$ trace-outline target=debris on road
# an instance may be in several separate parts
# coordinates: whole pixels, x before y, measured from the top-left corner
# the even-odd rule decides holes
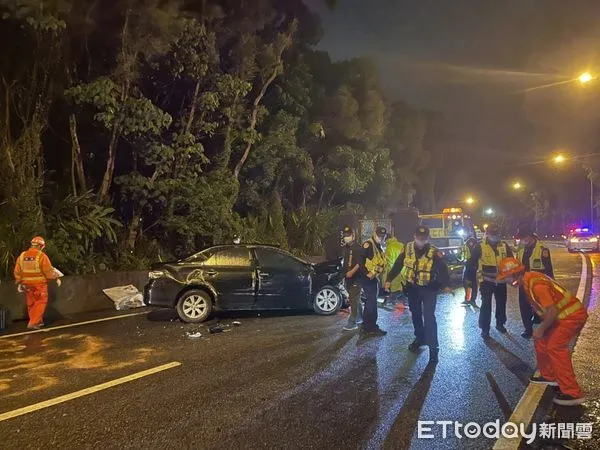
[[[209,328],[209,331],[211,334],[220,333],[224,331],[224,329],[222,326],[216,325]]]
[[[241,322],[237,321],[235,321],[231,323],[235,326],[241,326]]]
[[[143,307],[143,295],[134,285],[129,285],[127,286],[120,286],[104,289],[103,292],[114,302],[116,310],[125,310],[133,308]]]
[[[186,334],[189,339],[197,339],[201,337],[203,335],[199,332],[193,333],[187,332]]]

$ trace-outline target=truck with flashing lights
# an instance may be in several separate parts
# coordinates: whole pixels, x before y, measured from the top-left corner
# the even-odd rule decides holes
[[[428,227],[430,231],[430,242],[443,252],[447,263],[451,273],[455,273],[462,272],[464,264],[460,259],[463,244],[467,238],[476,236],[475,228],[471,216],[467,214],[459,207],[444,208],[440,214],[419,214],[419,220],[420,224]]]

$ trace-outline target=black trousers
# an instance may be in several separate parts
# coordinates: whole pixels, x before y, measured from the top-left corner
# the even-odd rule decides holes
[[[519,303],[521,316],[524,327],[527,333],[531,334],[533,329],[533,325],[541,322],[540,318],[534,311],[527,299],[527,295],[522,287],[519,287]]]
[[[496,321],[496,326],[503,326],[506,322],[507,284],[498,284],[488,281],[483,281],[480,287],[482,301],[479,318],[479,327],[485,331],[489,331],[491,322],[492,302],[492,297],[494,297],[496,302],[496,311],[495,315]]]
[[[367,279],[361,282],[362,288],[365,294],[365,303],[363,313],[363,323],[362,327],[364,331],[373,331],[377,329],[378,309],[377,300],[379,288],[379,284],[377,279],[371,280]]]
[[[420,343],[436,349],[439,347],[437,329],[437,323],[435,313],[438,290],[437,288],[428,287],[408,286],[406,290],[413,323],[415,337]]]
[[[463,275],[463,285],[466,294],[468,287],[472,288],[471,301],[475,302],[478,295],[478,285],[477,274],[476,270],[472,270],[465,268]]]

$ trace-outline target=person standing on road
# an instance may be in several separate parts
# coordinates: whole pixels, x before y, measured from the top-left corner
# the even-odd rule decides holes
[[[481,330],[481,336],[485,339],[489,337],[492,308],[492,297],[495,297],[496,307],[495,317],[496,319],[496,329],[502,333],[507,333],[505,326],[507,318],[506,312],[507,294],[507,287],[505,283],[497,281],[498,269],[498,265],[501,260],[507,257],[513,257],[513,253],[508,244],[500,239],[500,231],[498,225],[490,225],[486,231],[486,236],[482,242],[473,249],[472,257],[479,261],[479,276],[481,280],[480,288],[482,301],[479,318],[479,326]]]
[[[378,306],[377,301],[379,290],[379,279],[385,269],[385,258],[382,245],[387,235],[387,230],[383,227],[377,227],[371,238],[363,244],[360,268],[362,273],[361,280],[362,288],[365,294],[365,305],[363,315],[363,319],[362,332],[367,335],[384,335],[388,333],[377,326],[378,313]]]
[[[48,301],[48,280],[56,279],[57,285],[60,286],[61,282],[48,257],[44,252],[46,243],[42,237],[37,236],[32,239],[30,249],[22,253],[17,260],[14,270],[14,276],[18,291],[26,293],[26,301],[29,319],[28,329],[38,329],[44,326],[43,317]]]
[[[343,230],[344,252],[343,263],[345,282],[349,297],[350,307],[351,311],[347,323],[342,329],[348,331],[357,330],[359,325],[362,324],[362,312],[360,270],[360,262],[362,251],[362,247],[356,242],[354,230],[347,225]]]
[[[429,243],[430,231],[426,226],[419,226],[414,235],[414,240],[406,245],[404,253],[399,256],[387,276],[385,286],[386,290],[390,289],[392,281],[401,273],[406,285],[406,290],[414,328],[415,339],[408,347],[411,352],[416,352],[422,346],[426,344],[429,348],[429,354],[430,362],[434,363],[438,362],[439,348],[435,311],[438,292],[441,288],[446,292],[452,292],[449,286],[449,273],[447,265],[443,260],[443,254],[435,247]]]
[[[530,382],[558,386],[561,391],[553,401],[558,405],[567,406],[581,405],[584,401],[584,395],[576,379],[573,369],[569,344],[571,340],[577,336],[584,326],[588,317],[587,311],[581,301],[548,276],[536,271],[526,271],[525,267],[517,258],[507,258],[500,262],[498,280],[507,280],[514,286],[518,286],[524,290],[529,304],[542,319],[541,324],[532,332],[535,343],[536,357],[540,376],[532,375]]]
[[[516,237],[520,240],[517,256],[517,259],[522,263],[526,271],[534,271],[542,273],[551,278],[554,278],[553,266],[549,249],[543,245],[536,235],[533,229],[528,224],[524,224],[519,227]],[[519,304],[521,316],[524,327],[524,331],[521,335],[523,338],[530,339],[533,333],[533,324],[540,323],[540,318],[537,316],[527,300],[527,296],[522,286],[519,290]]]
[[[404,253],[405,245],[396,238],[392,236],[386,240],[385,256],[386,258],[386,274],[383,279],[387,278],[387,275],[400,255]],[[390,297],[392,297],[391,302],[393,305],[395,302],[397,297],[402,294],[404,286],[403,280],[401,275],[400,275],[391,280]]]
[[[461,253],[461,261],[465,263],[463,274],[463,285],[465,292],[465,298],[462,304],[466,306],[472,305],[472,306],[477,307],[476,301],[478,294],[478,286],[477,273],[479,261],[473,257],[473,250],[477,245],[477,241],[475,237],[469,237],[464,244]]]

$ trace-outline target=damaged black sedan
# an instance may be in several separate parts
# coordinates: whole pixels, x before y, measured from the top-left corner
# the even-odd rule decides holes
[[[237,244],[211,247],[179,261],[154,264],[149,274],[149,281],[144,290],[144,303],[149,306],[175,308],[182,321],[192,323],[198,323],[206,320],[213,311],[250,310],[295,310],[310,309],[321,315],[336,314],[344,301],[338,286],[342,280],[340,261],[328,262],[316,265],[298,258],[291,254],[276,247],[265,245],[243,245]]]

